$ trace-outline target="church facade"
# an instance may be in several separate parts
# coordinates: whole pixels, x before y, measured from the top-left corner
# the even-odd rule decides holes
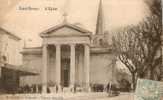
[[[43,40],[42,46],[41,47],[31,48],[26,48],[22,51],[23,59],[23,66],[32,68],[39,71],[37,76],[32,76],[24,77],[22,78],[23,82],[22,84],[41,84],[42,88],[42,92],[46,93],[48,87],[57,86],[59,90],[60,89],[63,88],[72,89],[75,87],[79,87],[84,91],[90,91],[91,84],[101,84],[105,85],[112,80],[112,73],[111,66],[112,62],[115,58],[114,54],[110,45],[108,45],[106,36],[103,31],[102,6],[102,4],[100,3],[98,15],[97,19],[96,34],[93,35],[93,33],[81,27],[74,24],[71,24],[66,21],[64,21],[60,24],[42,32],[40,35]]]

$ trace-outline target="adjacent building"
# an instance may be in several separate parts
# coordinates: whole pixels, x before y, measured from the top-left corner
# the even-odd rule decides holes
[[[21,65],[22,63],[22,55],[20,53],[21,49],[22,51],[21,38],[19,38],[19,37],[15,35],[10,32],[9,32],[6,30],[2,28],[0,28],[0,61],[3,61],[9,64],[16,65]]]
[[[22,55],[20,53],[22,50],[23,45],[22,44],[21,38],[6,30],[2,28],[0,28],[0,92],[7,93],[12,93],[17,92],[18,89],[20,85],[20,77],[23,76],[36,75],[36,73],[27,68],[24,68],[22,65]]]

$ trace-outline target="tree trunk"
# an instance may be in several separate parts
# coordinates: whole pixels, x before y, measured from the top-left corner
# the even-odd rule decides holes
[[[155,75],[154,70],[154,68],[152,66],[149,71],[150,73],[150,75],[149,79],[151,80],[155,80],[154,75]]]
[[[136,77],[136,73],[132,73],[132,87],[131,88],[134,92],[136,88],[136,82],[137,78]]]

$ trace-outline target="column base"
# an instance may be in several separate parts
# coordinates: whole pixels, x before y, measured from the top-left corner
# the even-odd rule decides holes
[[[84,92],[91,92],[91,87],[89,86],[85,87],[84,88]]]
[[[70,86],[70,91],[74,93],[75,92],[76,92],[75,86],[73,85]]]
[[[36,87],[36,93],[39,93],[39,88],[37,84]]]
[[[56,93],[60,93],[64,90],[63,89],[61,85],[57,85],[56,88]]]
[[[91,93],[91,87],[90,86],[87,88],[89,93],[90,91]]]
[[[46,93],[45,94],[47,93],[47,87],[48,86],[44,85],[42,87],[42,93]]]

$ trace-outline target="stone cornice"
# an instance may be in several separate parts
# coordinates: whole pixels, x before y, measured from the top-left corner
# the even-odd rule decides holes
[[[42,47],[35,47],[31,48],[24,48],[23,51],[19,52],[24,55],[27,54],[41,55],[42,53]]]
[[[6,30],[1,27],[0,26],[0,31],[2,31],[6,34],[10,36],[19,41],[20,39],[21,41],[21,38],[10,32]]]
[[[109,53],[109,54],[113,53],[112,49],[111,48],[97,47],[90,47],[90,53],[92,54],[96,54]],[[20,53],[24,55],[27,54],[40,55],[42,54],[42,47],[36,47],[38,48],[33,47],[35,48],[26,48]]]
[[[109,53],[109,54],[113,53],[112,49],[111,48],[99,47],[91,47],[90,50],[91,50],[90,53],[96,54]]]

